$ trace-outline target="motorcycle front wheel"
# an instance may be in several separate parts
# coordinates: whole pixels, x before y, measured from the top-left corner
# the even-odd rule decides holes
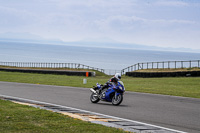
[[[92,103],[96,103],[99,102],[100,99],[99,98],[97,94],[96,93],[92,93],[90,97],[90,99]]]
[[[123,100],[123,96],[124,95],[120,94],[116,96],[113,96],[112,100],[112,104],[116,106],[120,104],[121,104],[121,103]]]

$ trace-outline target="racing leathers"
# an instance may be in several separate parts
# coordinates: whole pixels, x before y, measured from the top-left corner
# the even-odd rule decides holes
[[[98,94],[100,94],[103,89],[104,91],[104,89],[109,87],[109,83],[110,84],[114,83],[112,84],[117,85],[118,81],[119,80],[115,77],[113,77],[105,83],[101,88],[101,90],[100,88]]]

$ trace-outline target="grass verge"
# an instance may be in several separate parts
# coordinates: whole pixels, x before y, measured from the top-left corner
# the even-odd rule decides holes
[[[122,79],[125,85],[126,91],[142,92],[147,93],[160,94],[178,96],[197,98],[200,98],[200,77],[185,77],[163,78],[136,78],[123,76]],[[42,84],[50,85],[67,86],[80,87],[91,88],[91,87],[96,85],[97,82],[103,84],[111,77],[109,76],[100,76],[92,77],[72,76],[61,75],[41,74],[26,73],[10,72],[6,72],[0,71],[0,81],[15,82],[23,83]],[[87,80],[87,84],[83,84],[83,79],[86,78]]]
[[[95,72],[97,76],[105,76],[107,75],[102,72],[95,70],[89,69],[85,69],[77,68],[79,69],[71,68],[47,68],[33,67],[20,67],[8,66],[4,66],[0,65],[0,68],[9,68],[13,69],[11,68],[16,69],[26,69],[33,70],[31,69],[36,70],[55,70],[70,71],[88,71]]]
[[[51,112],[46,110],[42,110],[37,108],[32,107],[13,103],[9,101],[0,100],[0,132],[3,133],[38,133],[44,132],[53,133],[57,132],[64,133],[62,132],[73,133],[103,133],[101,132],[111,133],[115,132],[116,133],[121,133],[125,132],[125,131],[96,124],[94,124],[76,119],[57,113]]]

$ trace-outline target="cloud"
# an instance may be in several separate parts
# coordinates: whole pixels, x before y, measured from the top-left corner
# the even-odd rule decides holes
[[[1,19],[0,21],[0,25],[4,27],[6,26],[8,29],[8,27],[13,28],[14,26],[29,25],[32,23],[37,22],[38,18],[37,20],[37,15],[33,13],[22,9],[18,9],[7,7],[0,6],[0,15]]]
[[[187,6],[191,5],[187,2],[182,1],[178,0],[179,1],[175,0],[171,1],[173,0],[162,0],[160,1],[155,2],[155,5],[162,6]]]
[[[166,27],[169,28],[172,26],[178,26],[183,25],[187,26],[190,25],[199,24],[199,23],[195,21],[183,20],[174,19],[170,20],[164,19],[150,19],[133,16],[112,16],[105,19],[95,21],[96,24],[99,29],[106,30],[117,30],[121,32],[129,32],[135,29],[141,29],[148,28],[152,29],[154,27],[159,28],[157,27],[164,28]]]
[[[199,9],[196,5],[200,2],[193,0],[191,2],[184,0],[142,0],[108,0],[110,1],[102,0],[64,0],[32,0],[34,1],[21,0],[17,1],[13,0],[1,2],[0,11],[0,26],[1,32],[27,32],[50,38],[55,38],[62,39],[65,41],[75,41],[87,38],[98,38],[107,37],[122,42],[145,43],[157,45],[163,41],[167,42],[164,37],[170,42],[176,42],[176,38],[178,38],[181,32],[193,34],[193,38],[190,39],[198,41],[196,38],[200,28],[200,16],[198,13]],[[173,40],[169,40],[171,37],[167,37],[167,34],[174,35]],[[156,36],[162,38],[156,40]],[[181,34],[182,38],[187,35]]]

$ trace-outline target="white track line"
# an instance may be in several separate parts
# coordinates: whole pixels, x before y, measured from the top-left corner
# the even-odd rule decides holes
[[[22,100],[26,101],[31,102],[42,104],[47,104],[55,106],[60,106],[58,107],[66,108],[74,110],[76,110],[89,113],[93,114],[107,117],[120,120],[125,121],[133,122],[135,123],[142,124],[148,126],[150,126],[158,128],[165,130],[166,130],[178,133],[188,133],[186,132],[185,132],[177,130],[172,129],[159,126],[154,125],[141,122],[127,119],[113,116],[102,114],[98,113],[85,110],[75,108],[71,107],[64,106],[55,104],[53,104],[45,102],[38,101],[27,99],[17,97],[2,95],[0,95],[0,97],[10,98]]]

